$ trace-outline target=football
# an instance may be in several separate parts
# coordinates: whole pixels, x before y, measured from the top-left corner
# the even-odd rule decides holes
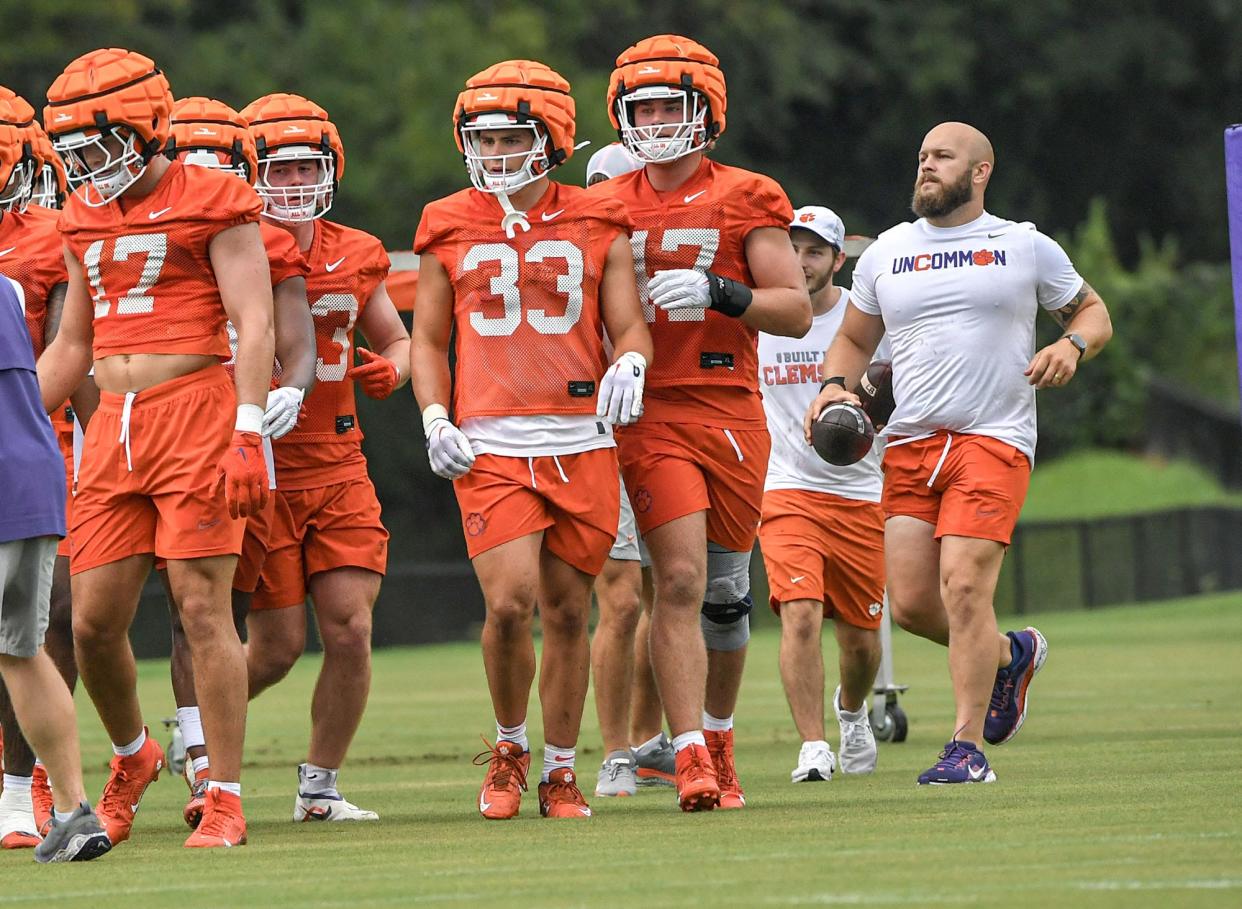
[[[893,373],[891,361],[886,359],[879,359],[870,363],[855,391],[861,402],[862,409],[866,412],[874,426],[881,427],[887,423],[895,407],[893,392]]]
[[[855,405],[843,402],[827,406],[812,426],[812,444],[816,451],[826,462],[838,466],[852,465],[862,459],[871,449],[875,433],[870,419],[864,410]]]

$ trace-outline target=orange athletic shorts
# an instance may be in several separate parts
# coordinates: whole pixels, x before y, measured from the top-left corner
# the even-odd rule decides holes
[[[648,423],[641,422],[617,431],[621,468],[640,532],[644,534],[679,517],[706,510],[707,539],[734,551],[749,552],[754,545],[763,499],[763,489],[771,443],[767,429],[725,429],[698,424]]]
[[[389,535],[381,520],[381,507],[370,479],[366,475],[314,489],[294,490],[276,489],[272,495],[277,501],[272,510],[266,557],[263,561],[251,609],[268,609],[298,606],[306,601],[308,580],[314,574],[342,567],[359,567],[382,575],[386,573]]]
[[[1025,454],[1009,444],[987,436],[939,432],[928,438],[902,444],[888,443],[883,459],[884,479],[882,506],[887,517],[910,516],[935,525],[935,539],[948,535],[993,540],[1008,546],[1028,489],[1031,465]]]
[[[128,421],[128,443],[120,441],[126,420],[124,395],[101,392],[99,407],[86,428],[71,530],[71,573],[77,573],[142,553],[152,553],[163,559],[189,559],[240,553],[244,521],[230,518],[223,489],[217,482],[217,468],[232,436],[236,401],[232,382],[222,366],[212,366],[145,389],[132,397]]]
[[[232,583],[232,589],[253,594],[259,583],[261,571],[267,556],[275,515],[278,508],[288,508],[282,503],[278,504],[280,498],[277,494],[276,490],[272,490],[266,506],[260,511],[249,516],[246,520],[241,552]]]
[[[66,418],[66,412],[70,409],[66,406],[60,408],[50,416],[57,438],[57,442],[65,461],[66,471],[66,527],[72,527],[72,513],[74,496],[73,429],[73,418]],[[59,541],[56,552],[57,556],[69,557],[70,551],[69,538],[67,536]]]
[[[470,558],[528,534],[544,531],[544,545],[553,555],[587,575],[598,576],[617,536],[620,497],[616,448],[600,448],[580,453],[557,456],[518,457],[480,454],[469,472],[454,483]]]
[[[850,499],[826,493],[803,490],[771,490],[765,493],[759,539],[770,589],[770,607],[779,616],[781,603],[802,599],[822,601],[825,617],[836,616],[851,626],[874,630],[881,625],[885,578],[884,555],[884,518],[879,503]]]

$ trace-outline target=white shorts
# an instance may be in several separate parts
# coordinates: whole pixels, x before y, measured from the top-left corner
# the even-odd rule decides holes
[[[619,476],[620,490],[620,512],[616,539],[608,557],[615,560],[624,561],[640,561],[640,539],[637,529],[633,510],[623,481]]]

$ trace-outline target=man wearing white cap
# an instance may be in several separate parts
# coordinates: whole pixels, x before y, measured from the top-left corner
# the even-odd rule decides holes
[[[589,159],[587,167],[587,187],[592,186],[600,182],[637,170],[643,166],[643,162],[630,153],[620,142],[614,142],[597,150]]]
[[[801,339],[758,334],[760,382],[772,446],[766,479],[759,536],[770,588],[770,606],[781,618],[780,670],[791,713],[803,742],[792,782],[829,781],[836,762],[844,773],[869,773],[876,767],[876,747],[864,700],[874,681],[881,654],[879,634],[884,587],[884,525],[880,504],[882,481],[879,443],[859,463],[841,468],[822,461],[802,438],[802,416],[820,388],[820,360],[842,323],[851,291],[834,285],[834,277],[845,262],[843,221],[831,210],[821,206],[806,206],[795,211],[790,232],[805,278],[813,312],[812,329]],[[838,645],[840,682],[832,699],[841,734],[837,760],[824,736],[824,673],[821,634],[824,617],[832,616]]]

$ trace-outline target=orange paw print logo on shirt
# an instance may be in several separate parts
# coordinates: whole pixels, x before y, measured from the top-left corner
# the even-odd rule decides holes
[[[467,532],[470,536],[478,536],[486,530],[487,522],[485,518],[478,512],[472,512],[466,518],[465,525]]]
[[[990,264],[994,261],[995,257],[991,251],[985,250],[979,250],[973,254],[973,260],[975,265],[980,266],[985,266]]]

